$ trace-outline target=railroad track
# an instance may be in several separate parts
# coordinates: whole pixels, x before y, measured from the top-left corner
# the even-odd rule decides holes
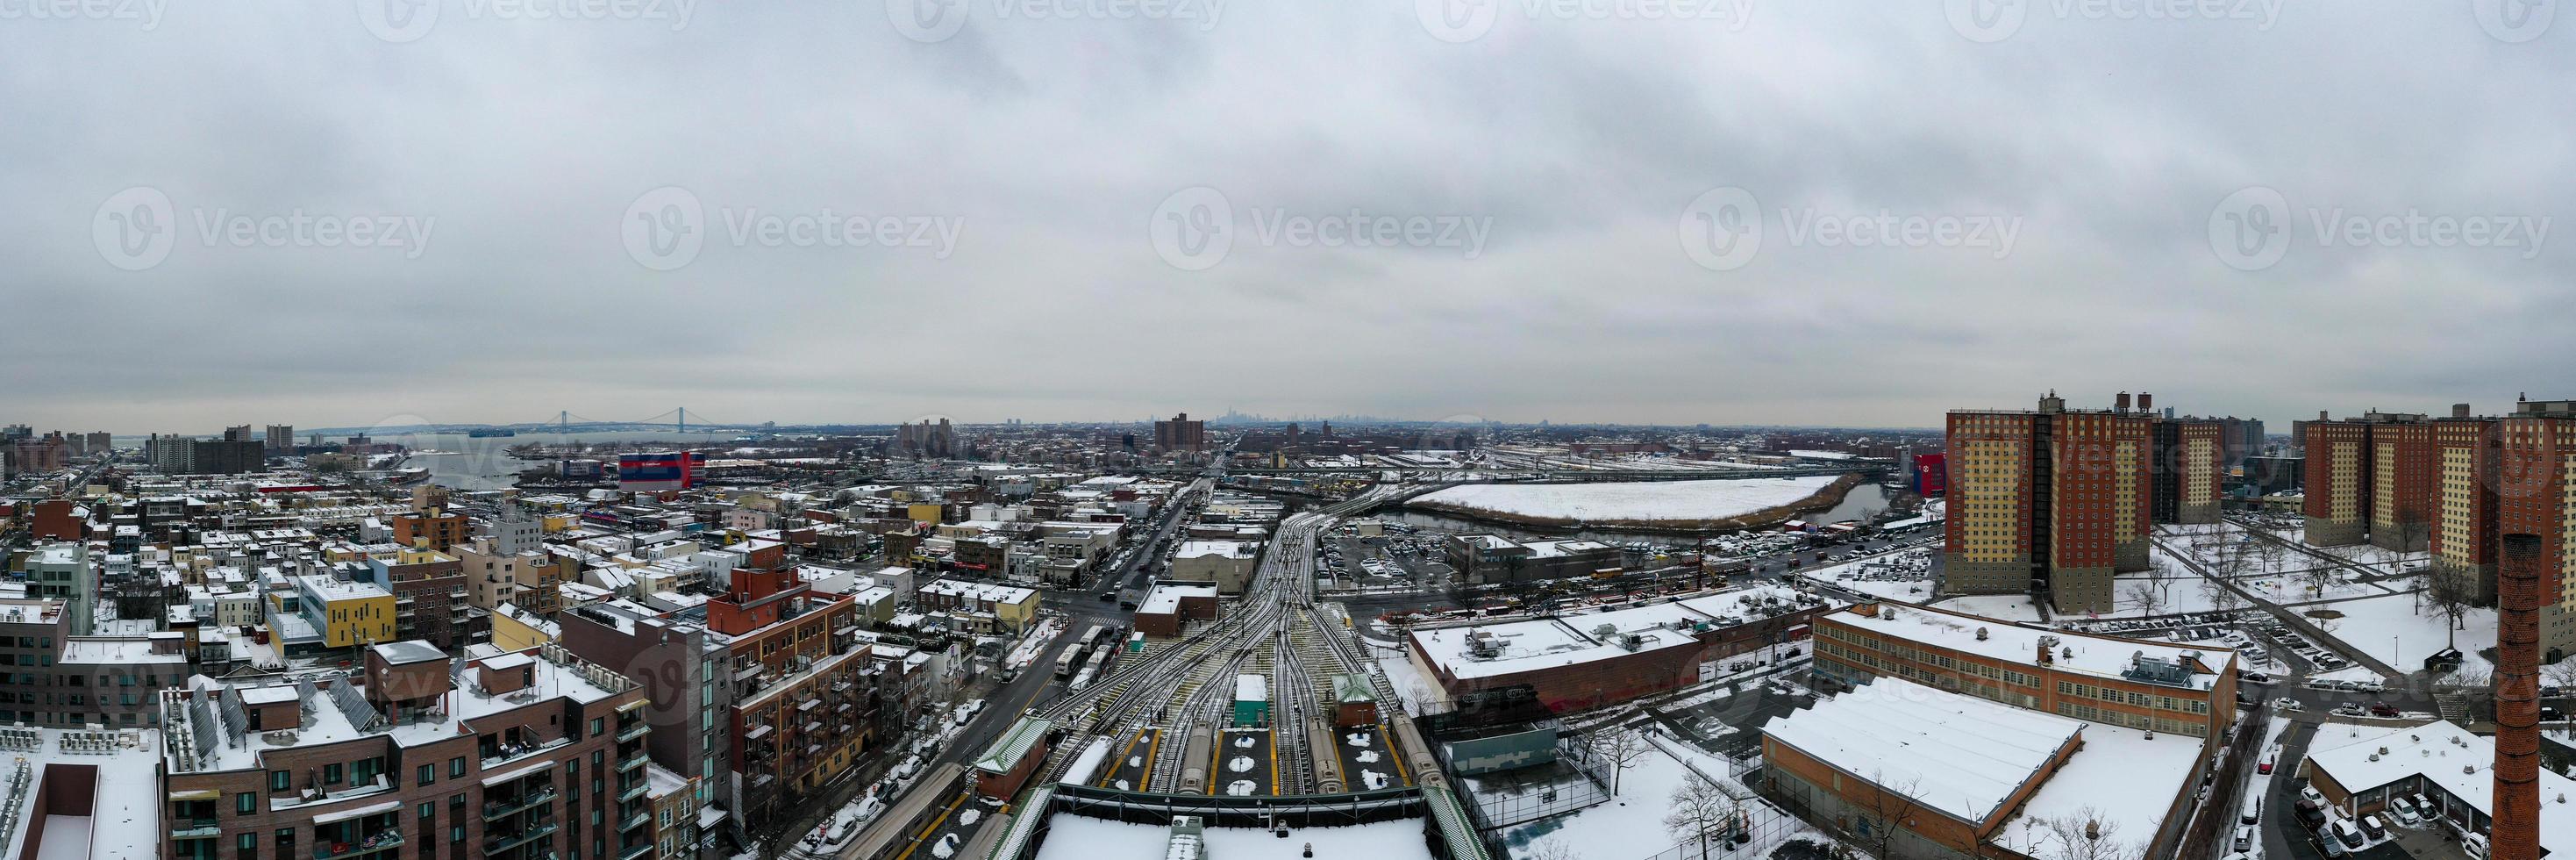
[[[1226,721],[1236,674],[1265,674],[1271,678],[1273,742],[1279,752],[1297,765],[1292,785],[1300,792],[1312,785],[1315,767],[1304,721],[1331,705],[1330,673],[1315,670],[1327,666],[1335,672],[1368,674],[1387,701],[1394,701],[1383,679],[1366,670],[1366,661],[1316,612],[1311,563],[1318,533],[1342,517],[1398,494],[1393,488],[1377,488],[1352,499],[1285,519],[1234,614],[1177,642],[1131,658],[1105,678],[1063,697],[1041,715],[1081,729],[1051,757],[1045,772],[1060,778],[1077,752],[1104,735],[1115,743],[1150,725],[1161,725],[1164,739],[1144,791],[1214,790],[1204,772],[1196,786],[1182,786],[1184,771],[1206,764],[1207,750],[1196,742]],[[1285,784],[1275,790],[1293,794]]]

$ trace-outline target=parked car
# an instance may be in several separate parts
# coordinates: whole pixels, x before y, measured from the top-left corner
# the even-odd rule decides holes
[[[2327,825],[2325,834],[2330,837],[2329,841],[2340,843],[2347,851],[2356,850],[2364,846],[2368,841],[2362,830],[2347,819],[2336,818]]]
[[[2273,678],[2266,673],[2254,671],[2240,673],[2239,678],[2241,682],[2267,685],[2273,683]]]
[[[2369,711],[2373,716],[2385,718],[2394,718],[2400,716],[2399,710],[2383,701],[2372,703],[2369,707]]]
[[[2388,831],[2377,814],[2364,815],[2360,820],[2360,826],[2370,839],[2374,840],[2385,839],[2388,835]]]
[[[2284,697],[2275,700],[2273,704],[2275,709],[2287,712],[2292,712],[2304,710],[2304,705],[2295,699]]]
[[[2256,831],[2254,827],[2249,825],[2240,825],[2235,830],[2233,846],[2236,852],[2249,852],[2256,843]]]
[[[2258,762],[2258,773],[2267,775],[2272,773],[2274,769],[2277,755],[2277,751],[2266,751]]]
[[[2423,820],[2415,809],[2411,800],[2405,796],[2399,796],[2391,799],[2388,805],[2387,812],[2399,827],[2413,828],[2422,824]]]
[[[2301,800],[2313,806],[2324,807],[2324,801],[2320,793],[2312,786],[2303,786],[2300,791]]]

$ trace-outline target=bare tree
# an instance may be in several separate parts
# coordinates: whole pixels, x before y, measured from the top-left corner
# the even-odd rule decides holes
[[[2201,579],[2197,587],[2200,594],[2212,611],[2220,613],[2231,613],[2242,606],[2243,598],[2228,582],[2219,578],[2212,577]]]
[[[1588,753],[1609,765],[1612,770],[1611,794],[1616,795],[1624,771],[1633,767],[1653,749],[1640,730],[1625,725],[1608,725],[1595,730],[1585,739]]]
[[[1869,797],[1850,806],[1862,818],[1854,833],[1873,856],[1881,860],[1898,860],[1895,850],[1901,829],[1910,827],[1920,809],[1916,796],[1919,792],[1919,780],[1908,780],[1900,784],[1888,784],[1884,772],[1873,772],[1868,787]]]
[[[2467,704],[2470,718],[2474,720],[2490,718],[2495,700],[2494,677],[2492,670],[2481,664],[2472,663],[2450,675],[2450,682]]]
[[[1691,771],[1683,783],[1675,789],[1663,823],[1678,839],[1695,841],[1698,857],[1707,857],[1710,837],[1733,838],[1727,827],[1741,815],[1741,802],[1717,784]]]
[[[1581,860],[1582,855],[1568,843],[1557,837],[1551,836],[1531,842],[1527,856],[1528,860]]]
[[[2142,853],[2136,844],[2117,838],[2118,823],[2107,818],[2098,808],[2087,806],[2072,813],[2054,818],[2040,819],[2039,823],[2060,846],[2057,855],[2060,860],[2134,860]]]
[[[2299,580],[2307,586],[2314,596],[2322,597],[2325,591],[2339,581],[2340,566],[2332,561],[2321,559],[2299,572]],[[2328,549],[2328,554],[2339,559],[2348,551],[2349,547],[2336,547]]]
[[[2464,626],[2464,618],[2476,602],[2478,587],[2473,570],[2449,566],[2436,566],[2428,576],[2422,592],[2423,598],[2448,620],[2446,627],[2448,647],[2456,649],[2456,632]]]
[[[2157,615],[2164,604],[2164,595],[2151,581],[2139,581],[2126,588],[2125,595],[2129,601],[2139,606],[2143,615],[2150,616]]]

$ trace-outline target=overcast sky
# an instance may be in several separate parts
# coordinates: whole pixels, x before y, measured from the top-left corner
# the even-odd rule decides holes
[[[2048,387],[2090,407],[2127,388],[2185,410],[2286,420],[2320,410],[2506,408],[2516,391],[2565,398],[2576,347],[2570,212],[2576,25],[2544,3],[1798,2],[1758,0],[1320,0],[1312,2],[1013,0],[714,3],[484,0],[375,4],[0,0],[0,420],[63,429],[206,432],[230,423],[322,425],[645,418],[681,405],[715,422],[1121,419],[1174,411],[1620,421],[1933,426],[1948,407],[2023,407]]]

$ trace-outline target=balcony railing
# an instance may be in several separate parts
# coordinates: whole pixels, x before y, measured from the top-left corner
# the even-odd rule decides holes
[[[317,844],[312,853],[315,860],[331,860],[370,854],[397,848],[404,844],[404,839],[398,831],[389,830],[357,843],[327,843]]]
[[[621,822],[617,829],[621,832],[634,829],[650,823],[651,815],[647,812],[639,812]]]
[[[635,725],[620,730],[615,739],[621,743],[635,740],[646,736],[651,730],[650,724],[639,720]]]
[[[552,835],[559,829],[555,822],[546,822],[519,834],[492,839],[486,839],[483,844],[483,855],[488,856],[526,844],[537,839]]]
[[[650,839],[629,846],[621,852],[619,856],[620,860],[633,860],[651,851],[655,844]]]
[[[208,818],[196,819],[174,820],[171,835],[174,839],[206,838],[221,835],[220,820]]]
[[[533,793],[524,795],[516,801],[488,802],[484,805],[483,818],[487,821],[518,813],[543,804],[549,803],[558,796],[556,789],[550,785]]]
[[[619,802],[630,802],[642,798],[649,792],[650,780],[639,780],[633,786],[623,789],[618,796]]]

